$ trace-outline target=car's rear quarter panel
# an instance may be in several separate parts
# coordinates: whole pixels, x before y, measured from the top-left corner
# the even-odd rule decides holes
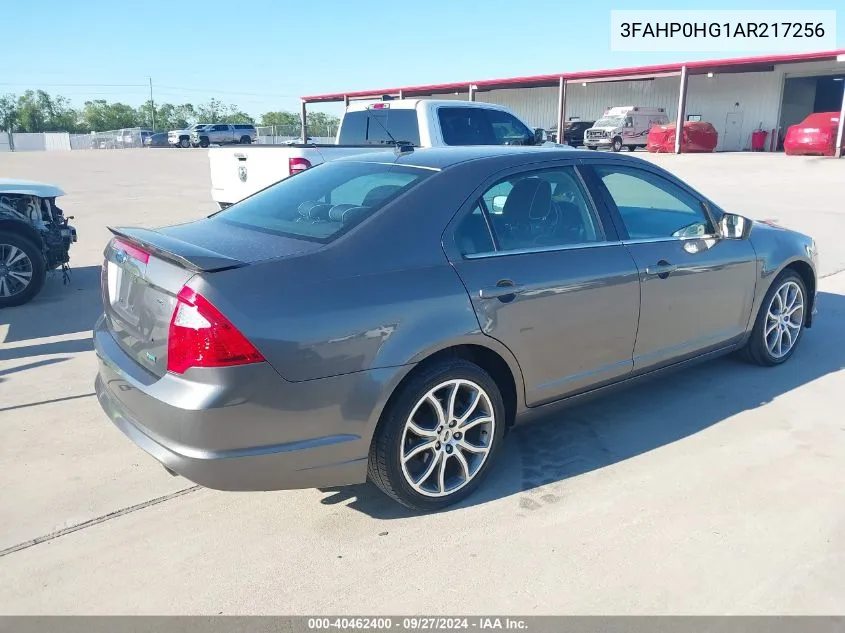
[[[435,176],[440,181],[437,187],[420,186],[393,202],[391,206],[328,246],[307,255],[201,276],[194,285],[244,332],[286,380],[298,381],[417,362],[431,349],[480,331],[479,323],[460,278],[449,263],[440,243],[443,230],[472,187],[444,172]]]

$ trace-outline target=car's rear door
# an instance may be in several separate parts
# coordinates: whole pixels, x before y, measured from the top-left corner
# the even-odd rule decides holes
[[[467,289],[483,332],[508,346],[520,365],[524,376],[526,404],[533,406],[622,378],[632,371],[632,358],[639,312],[639,283],[636,267],[627,249],[620,242],[611,223],[597,212],[572,160],[514,170],[490,178],[464,206],[444,233],[444,248]]]
[[[617,159],[584,160],[588,169],[587,178],[596,191],[596,198],[606,204],[625,245],[630,251],[640,271],[642,306],[634,359],[635,371],[652,369],[727,345],[742,335],[748,327],[757,276],[756,254],[750,240],[725,240],[717,237],[713,219],[698,194],[682,183],[647,165],[641,166]]]

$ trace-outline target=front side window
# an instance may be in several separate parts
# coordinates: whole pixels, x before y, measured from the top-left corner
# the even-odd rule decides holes
[[[327,243],[377,212],[389,202],[435,173],[426,169],[373,163],[340,161],[324,163],[281,181],[212,216],[216,220],[268,233]]]
[[[714,227],[699,199],[668,180],[651,172],[635,168],[612,166],[596,166],[595,170],[603,183],[619,212],[630,239],[650,239],[674,237],[698,237],[714,234]]]
[[[482,254],[493,248],[484,236],[489,233],[481,211],[485,211],[500,251],[512,251],[535,248],[573,246],[602,241],[603,236],[598,219],[573,167],[561,167],[539,171],[526,172],[511,176],[495,184],[482,194],[477,207],[460,223],[456,233],[456,242],[464,255]]]

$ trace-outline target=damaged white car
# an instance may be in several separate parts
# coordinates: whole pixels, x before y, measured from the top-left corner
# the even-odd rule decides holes
[[[64,191],[52,185],[22,180],[0,179],[0,309],[23,304],[33,299],[42,289],[48,272],[61,268],[64,281],[68,282],[69,268],[69,253],[71,244],[77,241],[77,231],[67,223],[72,217],[65,217],[63,211],[55,203],[57,197],[64,195]]]

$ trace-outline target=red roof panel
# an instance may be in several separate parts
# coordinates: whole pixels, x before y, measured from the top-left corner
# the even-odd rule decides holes
[[[385,94],[395,95],[402,91],[404,96],[416,96],[458,91],[467,91],[470,84],[477,86],[477,90],[490,90],[498,88],[507,88],[557,85],[561,76],[572,81],[603,79],[617,79],[629,76],[638,76],[649,75],[656,76],[679,72],[684,65],[691,75],[730,69],[736,72],[738,67],[747,66],[749,73],[768,65],[820,61],[832,61],[845,54],[845,48],[833,51],[795,54],[785,54],[698,61],[591,71],[587,71],[475,81],[469,81],[350,92],[301,97],[305,102],[322,102],[341,101],[346,97],[353,99],[371,97],[376,98]]]

